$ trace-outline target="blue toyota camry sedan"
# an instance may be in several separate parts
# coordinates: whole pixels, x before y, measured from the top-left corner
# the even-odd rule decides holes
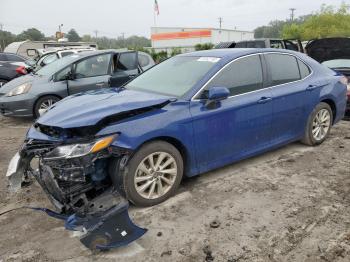
[[[51,107],[30,129],[21,150],[11,161],[7,175],[15,188],[22,180],[22,174],[32,173],[55,205],[63,212],[70,213],[95,208],[104,199],[104,207],[114,205],[112,194],[116,191],[137,206],[151,206],[166,200],[175,193],[183,176],[191,177],[299,140],[310,146],[321,144],[328,136],[332,126],[343,118],[346,105],[347,81],[345,77],[320,64],[304,54],[287,50],[265,49],[222,49],[196,52],[175,56],[151,68],[122,87],[105,89],[77,94],[66,98]],[[40,159],[38,170],[31,170],[29,163],[34,156]]]

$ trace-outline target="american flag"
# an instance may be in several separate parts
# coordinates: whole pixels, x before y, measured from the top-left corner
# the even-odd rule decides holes
[[[159,15],[159,6],[157,0],[155,0],[154,5],[154,10],[157,15]]]

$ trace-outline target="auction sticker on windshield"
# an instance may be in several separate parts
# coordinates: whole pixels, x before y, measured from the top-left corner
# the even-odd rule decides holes
[[[196,61],[204,62],[208,62],[215,63],[219,61],[220,59],[221,58],[211,57],[201,57]]]

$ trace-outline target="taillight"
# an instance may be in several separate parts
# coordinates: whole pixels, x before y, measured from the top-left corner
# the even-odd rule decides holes
[[[347,77],[343,76],[340,78],[340,82],[345,85],[348,85],[348,81]]]
[[[16,72],[19,74],[26,75],[27,74],[27,70],[26,70],[25,66],[18,66],[20,67],[16,68]]]
[[[349,95],[350,93],[350,82],[347,77],[343,76],[340,78],[340,82],[345,85],[347,86],[347,95]]]

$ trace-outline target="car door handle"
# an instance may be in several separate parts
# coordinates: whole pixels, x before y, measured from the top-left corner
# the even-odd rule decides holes
[[[100,83],[98,83],[95,85],[100,87],[105,85],[107,83],[102,82]]]
[[[311,84],[307,86],[309,87],[306,88],[307,91],[311,91],[314,90],[320,86],[316,85]]]
[[[258,104],[263,104],[268,102],[272,100],[272,97],[262,97],[258,100]]]

